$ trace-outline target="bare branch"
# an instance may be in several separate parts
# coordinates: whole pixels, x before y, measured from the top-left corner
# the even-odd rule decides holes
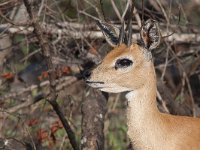
[[[52,58],[51,54],[50,49],[47,38],[46,39],[43,35],[43,32],[41,27],[37,21],[33,13],[31,5],[29,1],[30,0],[23,0],[28,13],[30,18],[33,22],[32,23],[33,28],[39,43],[40,43],[41,49],[47,63],[48,68],[49,72],[50,92],[48,101],[52,106],[54,110],[57,114],[63,125],[67,133],[71,144],[74,150],[79,150],[78,143],[77,145],[76,139],[74,133],[69,125],[68,121],[67,120],[61,110],[60,107],[56,101],[57,97],[56,86],[56,81],[55,83],[56,77],[55,70],[52,62]]]
[[[104,38],[104,37],[101,31],[93,30],[91,29],[93,28],[97,28],[97,26],[95,25],[89,25],[88,27],[77,23],[72,23],[64,22],[62,23],[58,23],[58,26],[52,25],[54,24],[44,24],[46,23],[41,24],[41,28],[43,33],[56,34],[60,34],[63,36],[67,36],[72,37],[75,39],[81,39],[84,37],[90,38],[93,39]],[[170,33],[162,29],[161,33],[163,37],[165,37],[165,40],[169,42],[175,41],[178,42],[184,42],[188,43],[195,42],[200,42],[200,34],[198,33],[175,33],[167,37],[164,36],[169,34],[167,33]],[[4,31],[5,33],[18,34],[30,34],[33,32],[34,28],[30,26],[28,27],[24,26],[20,26],[16,27],[11,25],[12,24],[1,24],[0,27],[0,31]],[[135,33],[133,33],[133,40],[135,40],[139,39],[139,34]],[[139,29],[138,25],[132,25],[132,28],[139,31]],[[80,31],[80,28],[84,28],[85,30],[84,29],[81,33]],[[116,24],[115,26],[119,27],[121,25]],[[73,31],[71,30],[74,29]]]
[[[114,10],[121,23],[123,22],[123,19],[114,1],[112,0],[111,1],[111,3]]]

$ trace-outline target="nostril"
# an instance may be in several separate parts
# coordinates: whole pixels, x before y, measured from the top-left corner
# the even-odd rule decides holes
[[[83,78],[85,79],[89,79],[91,75],[91,71],[89,70],[87,70],[83,72]]]

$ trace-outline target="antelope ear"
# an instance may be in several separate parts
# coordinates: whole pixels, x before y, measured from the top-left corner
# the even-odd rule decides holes
[[[105,37],[107,42],[113,47],[117,46],[119,42],[119,33],[120,33],[119,29],[107,23],[103,22],[99,20],[97,20],[97,24],[98,26],[101,30]]]
[[[158,25],[158,24],[155,20],[149,19],[144,23],[144,25],[142,27],[140,34],[143,44],[146,49],[151,50],[157,48],[160,43],[161,35],[160,36],[160,31]]]

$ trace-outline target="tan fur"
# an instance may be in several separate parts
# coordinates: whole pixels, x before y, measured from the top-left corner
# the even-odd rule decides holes
[[[98,88],[103,91],[116,93],[126,91],[130,91],[126,96],[128,100],[127,116],[128,128],[128,134],[136,150],[147,150],[145,149],[154,150],[200,150],[200,119],[191,118],[191,117],[174,116],[166,114],[160,113],[157,108],[156,99],[156,77],[154,67],[152,61],[147,59],[145,55],[146,55],[144,50],[136,44],[134,44],[130,47],[127,47],[124,45],[117,47],[108,54],[104,59],[101,64],[96,67],[92,72],[91,77],[88,81],[95,82],[104,82],[104,84],[89,84],[92,86]],[[119,58],[131,58],[133,61],[133,66],[125,70],[116,70],[114,67],[115,61]]]

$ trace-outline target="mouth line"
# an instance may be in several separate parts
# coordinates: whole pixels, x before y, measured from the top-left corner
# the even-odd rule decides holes
[[[86,81],[87,84],[104,84],[104,82],[99,82],[101,81],[97,82],[91,81]]]

